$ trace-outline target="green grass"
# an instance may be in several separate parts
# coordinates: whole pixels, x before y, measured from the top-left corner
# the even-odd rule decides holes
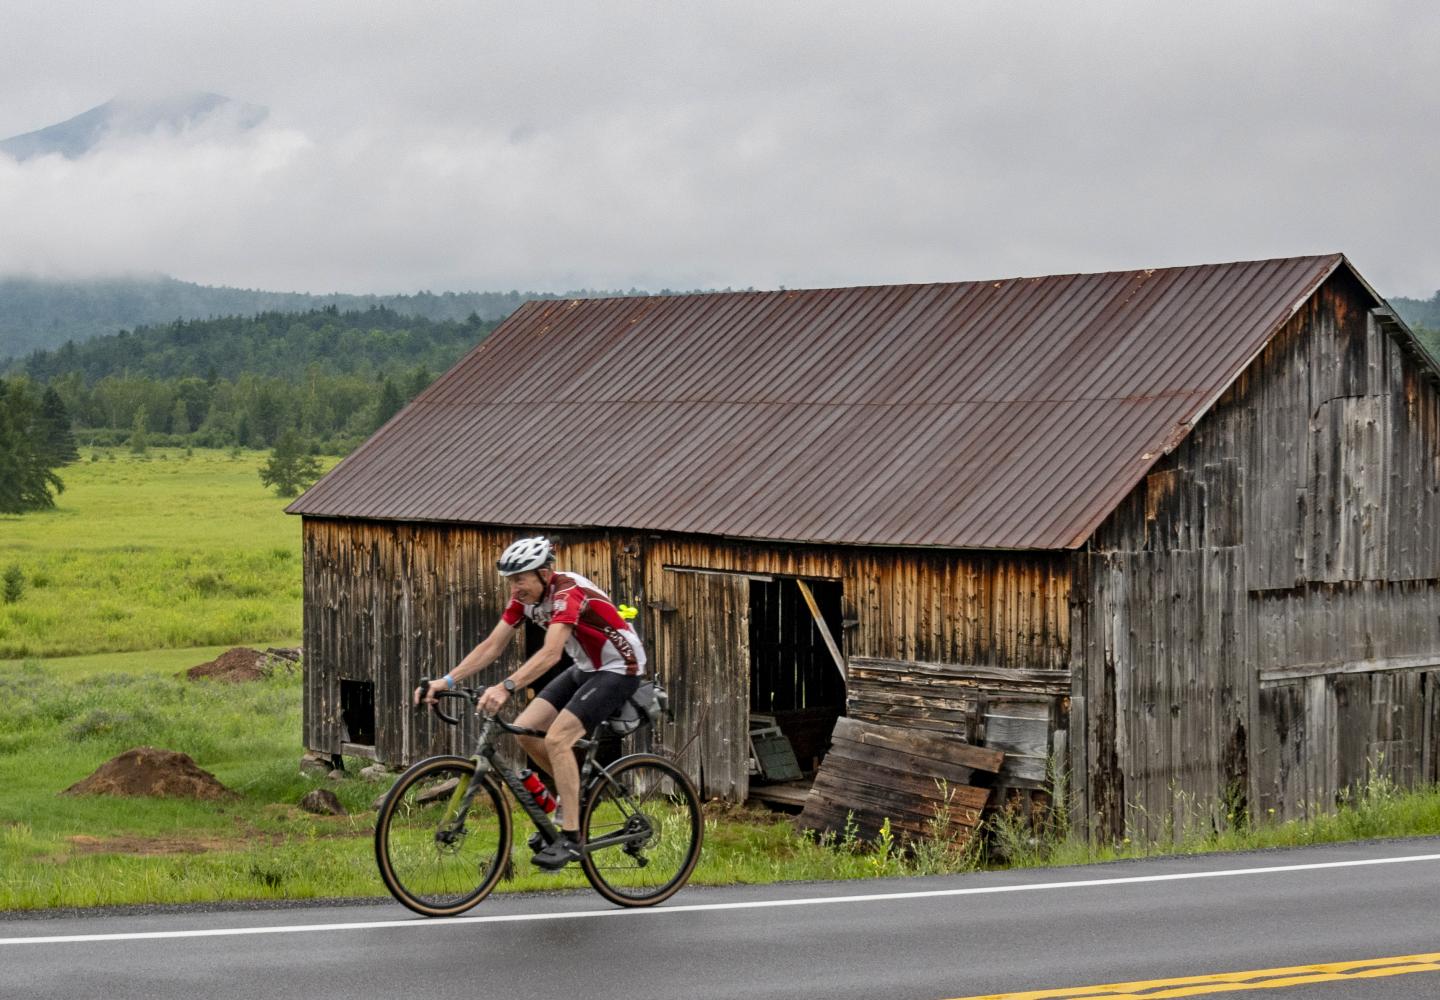
[[[130,903],[385,895],[372,856],[373,802],[388,785],[354,776],[364,761],[348,761],[351,776],[339,782],[299,774],[300,684],[298,670],[282,670],[267,680],[239,685],[181,680],[176,674],[215,651],[192,650],[0,664],[0,910]],[[1001,865],[998,858],[940,843],[906,856],[897,845],[874,847],[845,836],[824,845],[797,833],[786,820],[760,810],[708,807],[705,848],[693,884],[726,884],[940,873]],[[1094,848],[1069,839],[1039,837],[996,821],[995,844],[1008,847],[1007,866],[1072,864],[1139,856],[1286,846],[1434,832],[1440,828],[1440,791],[1403,793],[1381,780],[1334,814],[1308,823],[1288,823],[1151,845],[1123,844]],[[223,802],[66,796],[60,792],[124,749],[146,744],[186,752],[239,796]],[[533,872],[523,848],[516,847],[517,879],[501,884],[501,891],[585,886],[578,870],[554,876]],[[353,815],[321,818],[302,811],[295,804],[317,785],[333,789]],[[517,812],[517,842],[530,832]]]
[[[259,453],[156,452],[143,461],[120,451],[85,461],[64,471],[68,488],[55,512],[0,518],[0,568],[20,564],[27,584],[19,603],[0,606],[0,910],[106,904],[384,895],[371,852],[372,802],[387,786],[353,776],[337,782],[300,775],[301,687],[296,670],[244,685],[183,681],[180,673],[236,644],[293,646],[301,628],[300,524],[258,481]],[[1156,854],[1276,847],[1440,831],[1440,790],[1407,793],[1381,780],[1332,814],[1308,823],[1261,824],[1249,830],[1171,837],[1161,844],[1086,845],[1059,835],[1036,837],[1002,815],[991,824],[992,854],[935,842],[908,854],[892,841],[871,848],[848,834],[820,844],[766,811],[707,807],[705,849],[692,883],[726,884],[938,873],[982,867],[1070,864]],[[141,744],[184,751],[238,795],[223,802],[64,796],[61,792],[116,754]],[[580,873],[537,874],[519,849],[516,878],[501,891],[584,886]],[[299,798],[318,785],[333,789],[352,815],[317,818],[296,808]]]
[[[176,673],[210,653],[206,649],[135,658],[134,654],[0,664],[0,909],[154,902],[385,895],[372,857],[373,801],[388,785],[353,776],[339,782],[299,774],[300,686],[298,671],[282,671],[267,680],[240,685],[179,680]],[[766,813],[729,809],[706,818],[708,843],[693,882],[719,884],[802,878],[853,878],[875,873],[871,856],[821,847]],[[140,744],[184,751],[239,796],[224,802],[61,795],[113,755]],[[578,871],[552,876],[531,871],[526,852],[517,848],[517,878],[502,885],[502,891],[584,886]],[[306,791],[317,786],[332,788],[353,815],[318,818],[295,807]],[[364,761],[349,761],[352,776]]]
[[[190,458],[180,449],[154,449],[142,459],[123,451],[87,451],[82,462],[61,470],[67,487],[53,511],[0,517],[0,570],[18,564],[27,582],[19,602],[0,606],[0,660],[260,642],[301,633],[300,519],[283,514],[284,501],[263,487],[257,475],[265,453],[196,450]]]

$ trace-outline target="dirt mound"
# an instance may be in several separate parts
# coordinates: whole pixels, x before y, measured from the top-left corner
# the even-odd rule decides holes
[[[213,800],[232,797],[236,794],[227,789],[210,773],[202,769],[186,754],[147,746],[128,750],[103,764],[91,775],[66,789],[66,795],[97,794],[132,796],[179,797]]]
[[[190,680],[207,679],[232,683],[255,681],[269,676],[272,668],[271,658],[266,654],[249,648],[237,647],[226,652],[214,660],[185,670],[185,677]]]

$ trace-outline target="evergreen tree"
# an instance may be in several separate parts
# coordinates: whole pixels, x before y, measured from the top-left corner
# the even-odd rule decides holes
[[[426,367],[422,365],[413,372],[408,383],[405,395],[405,400],[412,400],[431,384],[434,378]]]
[[[384,381],[376,407],[373,425],[377,429],[394,416],[404,406],[404,401],[393,380],[387,377]]]
[[[304,451],[298,433],[293,430],[287,430],[281,436],[266,463],[258,473],[264,486],[275,488],[278,496],[293,497],[316,480],[320,474],[320,464],[318,459]]]
[[[190,434],[191,429],[189,419],[188,409],[184,400],[177,398],[172,412],[170,433],[178,435]]]
[[[47,454],[44,432],[39,419],[39,404],[23,383],[10,383],[0,378],[0,513],[20,513],[54,506],[54,494],[63,491],[64,487]]]
[[[148,414],[146,408],[142,405],[136,410],[132,428],[132,433],[128,443],[131,452],[138,455],[145,454],[148,447],[148,435],[147,430]]]
[[[53,386],[46,389],[42,398],[39,417],[45,440],[45,453],[51,467],[57,467],[79,461],[79,456],[72,428],[72,419],[57,390]]]

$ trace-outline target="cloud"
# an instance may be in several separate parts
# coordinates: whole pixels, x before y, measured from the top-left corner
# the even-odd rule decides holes
[[[1307,3],[1249,5],[918,3],[885,10],[858,4],[603,5],[293,4],[265,0],[223,12],[166,0],[86,19],[55,5],[29,7],[0,51],[0,84],[17,97],[0,119],[3,135],[40,127],[121,92],[210,89],[273,110],[259,129],[141,139],[75,160],[0,161],[0,271],[76,273],[152,270],[212,283],[317,291],[497,288],[794,286],[995,277],[1345,250],[1384,292],[1427,296],[1440,283],[1439,204],[1440,148],[1429,125],[1440,111],[1440,16],[1431,5]]]

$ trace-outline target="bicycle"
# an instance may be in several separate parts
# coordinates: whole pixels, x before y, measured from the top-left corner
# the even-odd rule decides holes
[[[515,772],[501,768],[494,759],[499,734],[543,736],[541,732],[505,722],[497,716],[483,715],[473,756],[441,755],[421,760],[402,773],[381,804],[375,830],[375,855],[384,884],[400,903],[424,916],[453,916],[472,908],[490,893],[510,863],[513,817],[503,795],[506,788],[534,825],[538,836],[529,838],[532,849],[551,843],[560,832]],[[580,865],[592,888],[617,906],[652,906],[669,898],[685,884],[698,861],[704,832],[698,797],[688,777],[666,757],[644,753],[627,754],[608,765],[598,764],[599,734],[605,725],[624,735],[654,721],[663,707],[663,691],[649,684],[650,702],[633,699],[574,745],[585,755],[581,766]],[[463,700],[473,708],[483,691],[464,687],[437,693],[437,697]],[[430,707],[447,724],[460,724],[438,704]]]

